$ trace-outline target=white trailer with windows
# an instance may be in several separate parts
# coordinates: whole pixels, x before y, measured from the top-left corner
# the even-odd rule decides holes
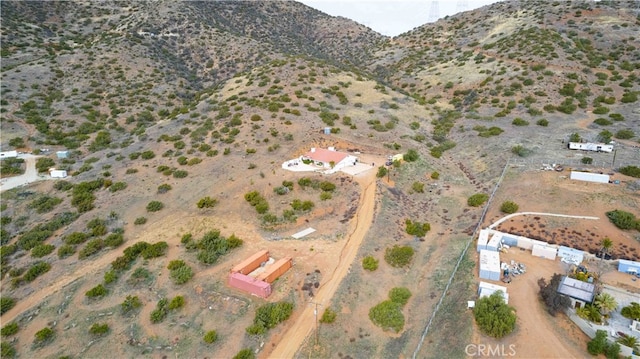
[[[495,281],[499,281],[501,273],[500,260],[499,252],[487,250],[480,250],[479,267],[479,277],[482,279],[486,279]]]
[[[608,153],[613,152],[613,145],[606,144],[602,143],[587,143],[573,142],[569,142],[568,148],[574,150],[581,150],[597,152],[606,152]]]

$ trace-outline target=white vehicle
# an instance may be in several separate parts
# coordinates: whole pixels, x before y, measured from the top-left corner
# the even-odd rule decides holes
[[[574,150],[581,150],[599,152],[606,152],[608,153],[613,152],[613,145],[609,144],[599,143],[585,143],[573,142],[569,142],[568,148]]]

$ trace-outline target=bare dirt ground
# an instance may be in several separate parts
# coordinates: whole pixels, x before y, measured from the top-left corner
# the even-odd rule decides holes
[[[17,176],[10,177],[4,178],[0,180],[0,192],[24,185],[41,180],[51,178],[47,176],[39,176],[35,167],[36,159],[40,156],[36,156],[28,154],[22,154],[17,157],[25,160],[26,169],[24,174]]]

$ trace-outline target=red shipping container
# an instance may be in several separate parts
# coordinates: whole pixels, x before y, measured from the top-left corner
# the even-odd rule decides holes
[[[286,257],[277,261],[273,264],[266,267],[264,272],[260,273],[257,277],[257,279],[262,280],[269,283],[272,283],[289,269],[292,267],[292,257]]]
[[[263,298],[267,298],[271,293],[271,285],[264,281],[256,279],[240,273],[230,273],[229,275],[228,282],[229,286],[260,297]]]
[[[233,273],[249,274],[257,268],[264,262],[269,261],[269,254],[268,250],[261,250],[245,260],[239,264],[233,267],[231,271]]]

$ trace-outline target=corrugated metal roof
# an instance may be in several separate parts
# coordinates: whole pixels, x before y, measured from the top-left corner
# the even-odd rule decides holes
[[[578,299],[589,303],[592,302],[594,296],[595,286],[594,284],[581,281],[565,276],[561,282],[557,291],[561,294],[567,295],[575,299]]]

